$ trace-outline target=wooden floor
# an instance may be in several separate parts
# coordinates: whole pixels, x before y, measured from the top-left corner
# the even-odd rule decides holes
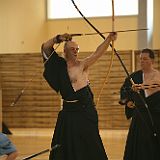
[[[21,160],[24,158],[44,150],[49,148],[50,146],[52,135],[52,129],[11,129],[11,130],[13,134],[8,137],[13,141],[13,142],[16,146],[19,152],[19,156],[18,156],[17,160]],[[122,160],[125,143],[127,134],[127,130],[100,130],[100,134],[107,153],[109,160]],[[49,152],[47,152],[45,153],[40,155],[32,159],[35,160],[48,160],[48,156]],[[0,160],[4,160],[5,158],[6,157],[1,157]]]

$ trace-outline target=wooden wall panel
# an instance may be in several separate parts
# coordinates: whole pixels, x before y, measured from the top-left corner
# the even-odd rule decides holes
[[[6,124],[10,127],[54,127],[57,117],[57,113],[60,109],[60,98],[48,85],[45,81],[42,75],[43,71],[43,65],[40,53],[36,53],[32,54],[28,53],[26,54],[4,54],[0,55],[1,68],[2,86],[3,92],[4,92],[2,96],[3,100],[2,102],[3,106],[3,119]],[[11,104],[20,93],[24,88],[24,92],[15,106],[10,106]]]
[[[25,53],[21,54],[0,54],[0,68],[2,91],[3,121],[10,127],[20,127],[24,128],[37,127],[37,128],[42,127],[54,127],[55,125],[58,113],[61,108],[60,104],[61,104],[60,96],[55,93],[48,85],[44,79],[42,75],[43,71],[43,64],[40,53]],[[96,107],[99,115],[99,128],[110,129],[127,129],[129,124],[124,114],[124,107],[119,105],[119,90],[126,76],[126,75],[117,57],[115,55],[114,58],[113,63],[109,77],[101,93],[99,101]],[[109,64],[110,62],[111,54],[112,53],[108,52],[98,60],[90,69],[89,75],[90,83],[92,89],[94,93],[94,98],[96,103],[107,73]],[[126,67],[130,74],[132,70],[132,51],[120,51],[119,54]],[[21,93],[22,89],[25,89],[24,92],[15,106],[10,106],[16,97]],[[158,68],[160,60],[159,55],[159,51],[156,51],[156,64]],[[83,53],[78,54],[80,59],[85,57],[91,53]],[[137,56],[138,51],[134,52]],[[138,66],[137,62],[135,66]]]
[[[119,61],[115,55],[114,58],[110,74],[106,84],[105,84],[100,96],[99,102],[97,103],[97,101],[101,89],[105,80],[105,78],[107,74],[110,62],[111,57],[111,53],[107,52],[103,57],[101,57],[99,61],[95,64],[91,70],[91,74],[90,77],[91,81],[91,85],[95,94],[95,101],[97,104],[97,111],[98,109],[99,119],[99,128],[116,129],[124,129],[128,127],[128,123],[129,123],[126,119],[124,114],[124,110],[123,106],[120,106],[118,102],[119,102],[119,90],[126,76],[126,75]],[[129,72],[130,74],[132,69],[131,66],[131,60],[132,54],[131,56],[132,51],[122,51],[119,53]]]

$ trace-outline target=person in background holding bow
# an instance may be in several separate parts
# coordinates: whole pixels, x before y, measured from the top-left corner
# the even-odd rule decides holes
[[[63,108],[59,113],[52,141],[51,147],[52,147],[58,144],[61,146],[55,150],[50,152],[49,160],[108,160],[107,156],[99,134],[98,125],[98,117],[94,101],[93,94],[90,88],[88,81],[88,68],[91,66],[105,53],[109,46],[110,42],[116,40],[118,34],[114,33],[110,33],[106,39],[97,47],[96,51],[89,56],[82,60],[78,60],[79,47],[77,43],[72,40],[72,36],[66,33],[62,35],[58,35],[53,38],[42,44],[42,53],[44,61],[44,77],[50,86],[58,93],[62,96],[63,102]],[[54,49],[54,45],[58,43],[65,42],[64,47],[64,58],[58,55]]]
[[[131,84],[130,80],[127,77],[121,88],[120,93],[121,99],[120,103],[125,105],[125,111],[127,119],[132,118],[130,126],[126,143],[124,155],[124,160],[160,160],[160,102],[159,104],[160,96],[160,72],[153,67],[155,57],[154,52],[150,49],[146,48],[141,51],[140,56],[140,61],[141,69],[131,74],[131,77],[135,84]],[[140,97],[139,98],[138,92],[143,97],[144,101]],[[144,102],[147,104],[147,106],[144,105]],[[148,112],[147,110],[148,107]]]

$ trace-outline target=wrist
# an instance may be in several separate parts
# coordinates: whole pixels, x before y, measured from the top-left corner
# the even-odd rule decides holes
[[[62,35],[58,35],[54,38],[56,39],[56,43],[60,43],[64,41],[60,38],[61,36]]]
[[[112,41],[112,36],[110,35],[106,38],[110,41]]]
[[[57,41],[56,37],[53,37],[52,40],[54,44],[58,42]]]

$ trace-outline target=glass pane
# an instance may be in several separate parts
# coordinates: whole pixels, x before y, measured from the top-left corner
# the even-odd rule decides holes
[[[87,17],[98,17],[111,16],[112,14],[112,1],[110,0],[75,0],[75,2],[77,6],[83,14]],[[82,17],[80,15],[75,8],[72,3],[71,0],[48,0],[47,3],[47,9],[48,19],[54,19],[73,18],[78,18]],[[138,15],[138,0],[114,0],[115,15],[118,16],[134,15]]]

